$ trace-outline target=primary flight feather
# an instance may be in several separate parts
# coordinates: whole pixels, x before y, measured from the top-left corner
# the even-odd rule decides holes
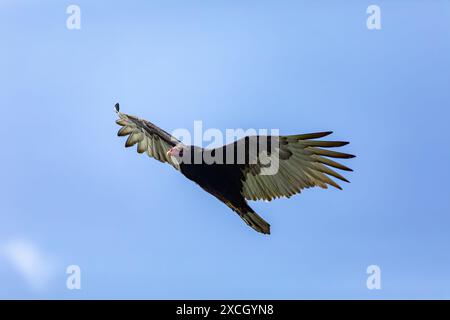
[[[270,225],[249,206],[246,200],[268,200],[283,197],[288,198],[306,188],[318,186],[325,189],[329,185],[342,189],[330,176],[345,182],[349,181],[335,170],[353,171],[331,158],[344,159],[353,158],[353,155],[329,150],[324,148],[341,147],[349,142],[315,140],[332,134],[332,131],[306,134],[282,136],[249,136],[216,149],[206,149],[195,146],[184,145],[178,140],[160,128],[148,121],[121,112],[117,103],[115,107],[119,118],[116,123],[122,127],[118,132],[118,136],[128,136],[125,146],[130,147],[137,144],[137,153],[146,153],[151,157],[171,165],[189,179],[195,182],[206,191],[215,196],[234,211],[251,227],[261,233],[270,234]]]

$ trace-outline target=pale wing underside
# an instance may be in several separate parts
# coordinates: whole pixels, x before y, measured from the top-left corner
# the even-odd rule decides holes
[[[348,142],[336,141],[326,141],[310,140],[325,137],[333,132],[320,132],[320,133],[286,136],[279,136],[279,162],[277,174],[271,175],[262,175],[260,171],[264,168],[259,164],[250,164],[243,168],[244,177],[242,193],[245,198],[249,200],[271,200],[277,198],[284,197],[288,198],[295,194],[300,193],[302,189],[318,186],[326,189],[328,184],[341,190],[341,187],[329,177],[331,176],[343,181],[348,182],[344,177],[331,168],[349,171],[353,170],[330,159],[331,158],[351,158],[355,156],[329,150],[322,148],[339,147],[348,144]]]
[[[167,154],[168,150],[181,142],[166,132],[148,121],[129,115],[117,111],[119,118],[116,123],[122,127],[118,132],[118,136],[128,136],[124,147],[130,147],[137,144],[137,153],[147,153],[147,155],[154,158],[159,161],[169,163],[177,169],[180,167]]]

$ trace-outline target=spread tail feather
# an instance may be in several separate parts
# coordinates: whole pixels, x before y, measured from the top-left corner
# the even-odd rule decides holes
[[[262,218],[256,213],[252,210],[247,210],[244,212],[240,210],[239,212],[239,216],[251,227],[255,230],[261,233],[266,234],[270,234],[270,225]]]

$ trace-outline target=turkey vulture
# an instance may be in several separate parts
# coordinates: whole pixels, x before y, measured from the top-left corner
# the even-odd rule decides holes
[[[115,107],[119,119],[115,122],[122,127],[118,132],[118,136],[128,136],[124,147],[130,147],[137,144],[137,152],[142,153],[146,152],[149,156],[171,165],[189,179],[195,182],[206,191],[213,195],[233,210],[253,229],[264,234],[270,234],[270,225],[256,213],[248,204],[246,200],[263,200],[270,201],[275,198],[290,197],[295,194],[300,193],[302,189],[317,186],[325,189],[329,185],[342,189],[330,176],[349,183],[342,175],[329,167],[347,171],[353,170],[329,158],[336,158],[345,159],[354,157],[353,155],[329,150],[322,148],[341,147],[349,142],[315,140],[332,134],[332,131],[283,136],[267,136],[259,135],[246,137],[216,149],[206,149],[195,146],[185,145],[169,134],[152,123],[134,116],[121,113],[118,102]]]

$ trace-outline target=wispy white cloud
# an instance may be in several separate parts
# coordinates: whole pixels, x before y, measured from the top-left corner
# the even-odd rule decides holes
[[[29,241],[17,239],[15,240],[11,240],[3,244],[0,248],[0,253],[24,279],[33,291],[41,291],[47,288],[50,281],[56,270],[56,264],[55,260],[47,255],[35,244]]]

